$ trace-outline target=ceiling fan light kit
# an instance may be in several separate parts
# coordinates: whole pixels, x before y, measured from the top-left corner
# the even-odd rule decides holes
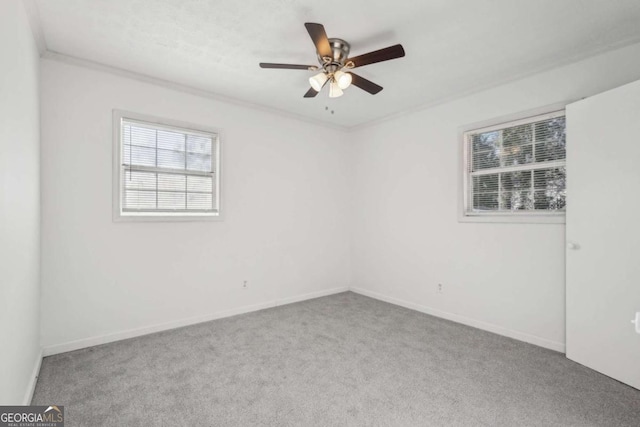
[[[315,75],[309,78],[309,82],[312,88],[316,90],[316,92],[319,92],[325,84],[329,78],[328,76],[325,72],[321,72],[321,73]]]
[[[344,40],[336,38],[327,38],[325,30],[321,24],[313,23],[305,23],[306,28],[316,48],[317,56],[320,66],[272,63],[260,63],[260,68],[285,69],[292,69],[312,71],[317,71],[321,69],[321,72],[309,78],[310,88],[303,97],[308,98],[315,97],[328,82],[329,86],[329,98],[335,98],[343,95],[343,91],[352,84],[369,93],[374,95],[382,91],[382,87],[350,71],[353,68],[398,58],[405,56],[404,48],[399,44],[351,58],[349,57],[350,45]]]
[[[352,82],[352,77],[350,73],[339,70],[334,73],[334,79],[340,88],[344,90],[350,86]]]
[[[334,98],[339,97],[343,95],[343,91],[335,81],[330,82],[329,95],[330,98]]]

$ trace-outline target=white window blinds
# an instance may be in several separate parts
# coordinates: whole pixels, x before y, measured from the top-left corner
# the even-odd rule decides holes
[[[472,131],[465,133],[465,215],[547,214],[545,215],[564,214],[566,202],[566,141],[564,112],[557,112],[527,119]]]
[[[132,120],[123,118],[121,122],[121,174],[120,178],[121,214],[161,213],[170,214],[214,214],[218,212],[218,178],[216,169],[218,138],[216,134],[201,132]]]

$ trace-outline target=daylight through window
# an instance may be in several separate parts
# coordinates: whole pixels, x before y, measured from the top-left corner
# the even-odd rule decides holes
[[[566,140],[564,111],[554,113],[471,131],[465,133],[465,212],[466,216],[481,215],[560,215],[564,214],[566,203]]]
[[[120,215],[179,216],[216,216],[218,212],[218,136],[213,133],[203,132],[122,118],[120,126],[121,156],[120,181]]]

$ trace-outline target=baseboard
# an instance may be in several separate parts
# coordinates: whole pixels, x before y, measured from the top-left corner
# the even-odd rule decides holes
[[[25,396],[25,402],[30,402],[35,386],[41,363],[42,357],[58,354],[163,331],[223,318],[317,298],[344,292],[349,290],[359,294],[417,311],[470,326],[563,353],[565,352],[565,344],[522,332],[509,329],[496,325],[418,304],[413,303],[365,289],[357,287],[348,288],[340,287],[266,302],[213,313],[208,315],[195,317],[139,328],[64,343],[45,347],[35,366],[29,388]]]
[[[349,287],[342,287],[340,288],[335,288],[327,290],[313,292],[296,296],[284,298],[280,299],[276,301],[274,306],[280,306],[294,303],[326,296],[332,295],[349,291]]]
[[[40,370],[42,362],[43,356],[43,352],[41,348],[35,361],[31,376],[23,400],[23,405],[30,405],[32,400]]]
[[[313,292],[301,295],[274,300],[266,302],[237,308],[218,312],[206,315],[183,319],[114,333],[72,341],[64,343],[44,347],[43,352],[44,357],[99,345],[168,330],[205,322],[218,319],[261,310],[274,307],[344,292],[350,290],[346,287],[341,287],[321,291]]]
[[[353,287],[349,289],[353,292],[389,303],[452,321],[518,340],[563,353],[565,353],[565,344],[522,332],[509,329],[489,323],[466,317],[453,313],[443,311],[426,306],[413,303],[361,288]]]

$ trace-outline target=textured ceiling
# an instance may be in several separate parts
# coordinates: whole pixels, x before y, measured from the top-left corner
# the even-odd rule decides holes
[[[48,50],[155,77],[341,126],[351,127],[423,105],[428,105],[595,54],[607,49],[640,40],[640,0],[401,0],[396,1],[334,0],[37,0],[42,28]],[[407,57],[358,69],[358,74],[383,86],[384,90],[375,97],[351,86],[341,98],[329,99],[326,90],[316,98],[302,99],[308,88],[309,71],[259,69],[258,62],[316,64],[315,49],[304,27],[304,22],[323,23],[329,37],[342,38],[351,43],[353,56],[402,42]]]

